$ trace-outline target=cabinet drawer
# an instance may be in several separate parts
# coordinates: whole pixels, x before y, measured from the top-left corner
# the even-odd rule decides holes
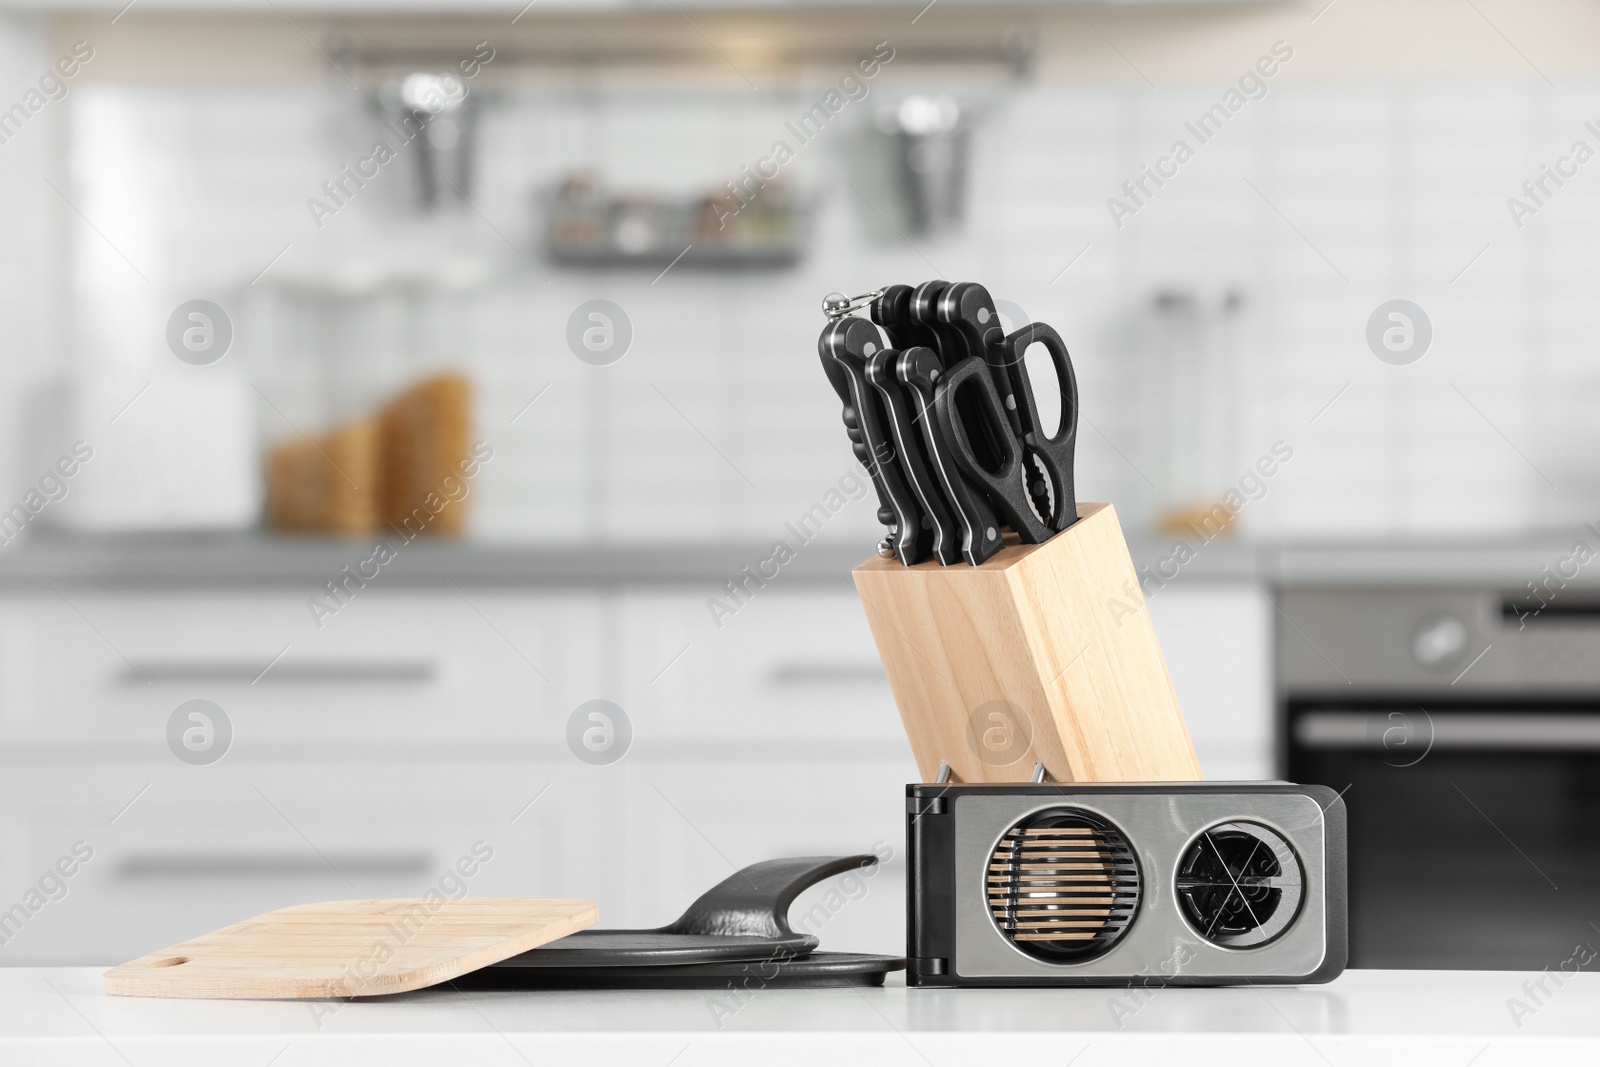
[[[838,591],[763,590],[737,614],[715,625],[705,603],[713,588],[624,599],[618,644],[626,653],[618,699],[633,721],[636,742],[642,750],[656,743],[685,755],[704,756],[755,753],[769,759],[841,762],[894,759],[910,751],[860,603],[843,580]]]
[[[370,589],[317,629],[303,597],[287,593],[172,596],[71,593],[71,604],[58,597],[10,598],[0,631],[0,661],[8,681],[0,691],[0,729],[6,737],[61,742],[137,742],[154,752],[164,743],[167,719],[179,705],[194,699],[210,700],[226,712],[241,752],[251,744],[324,746],[476,738],[530,738],[552,734],[550,722],[594,692],[598,670],[596,606],[592,597],[468,592],[470,603],[447,586],[442,592],[393,592]]]
[[[27,771],[7,778],[0,824],[0,913],[22,901],[79,841],[93,853],[64,883],[64,891],[22,922],[0,923],[0,962],[97,964],[116,962],[275,908],[316,900],[421,895],[432,889],[446,895],[579,896],[598,888],[590,874],[600,867],[600,847],[593,830],[595,778],[572,761],[492,769],[472,764],[399,765],[382,768],[337,765],[180,768],[151,774],[124,767],[108,773]]]

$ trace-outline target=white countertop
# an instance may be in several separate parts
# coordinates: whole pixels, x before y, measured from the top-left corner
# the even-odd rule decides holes
[[[442,988],[369,1001],[187,1001],[106,997],[96,968],[0,968],[0,1064],[248,1067],[365,1064],[440,1067],[469,1064],[685,1067],[756,1065],[954,1067],[959,1064],[1041,1067],[1309,1065],[1313,1067],[1500,1067],[1507,1064],[1586,1064],[1600,1060],[1600,973],[1547,978],[1537,1005],[1522,986],[1538,976],[1520,972],[1352,971],[1326,986],[1159,990],[1136,996],[1128,990],[908,990],[897,974],[884,989],[758,990],[739,998],[711,991],[459,993]],[[1513,997],[1535,1010],[1514,1019],[1507,1002]]]

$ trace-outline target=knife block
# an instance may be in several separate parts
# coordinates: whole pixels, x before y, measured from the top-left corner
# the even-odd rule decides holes
[[[1028,780],[1037,761],[1058,781],[1191,781],[1202,776],[1115,511],[1109,503],[1079,503],[1077,522],[1038,546],[1010,542],[981,566],[901,563],[876,557],[855,568],[853,577],[924,781],[933,781],[942,762],[963,782],[1015,782]]]

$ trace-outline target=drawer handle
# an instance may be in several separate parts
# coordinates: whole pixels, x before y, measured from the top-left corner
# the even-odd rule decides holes
[[[151,852],[130,854],[116,867],[116,876],[123,880],[205,877],[218,878],[307,877],[341,873],[351,878],[357,875],[404,877],[425,876],[433,870],[432,857],[422,853],[395,853],[327,854],[327,858],[296,853],[172,853]]]
[[[1407,745],[1415,734],[1417,747],[1431,746],[1431,750],[1600,750],[1600,716],[1530,713],[1484,713],[1434,712],[1425,717],[1398,708],[1405,716],[1396,728],[1407,731]],[[1310,712],[1300,716],[1294,725],[1294,740],[1305,749],[1386,749],[1383,710],[1368,713],[1347,711]]]
[[[264,663],[235,660],[214,660],[194,661],[171,660],[148,662],[136,668],[131,665],[120,671],[119,680],[127,684],[283,684],[358,684],[423,685],[432,683],[438,674],[435,663],[428,660],[330,660],[278,663],[263,671]]]
[[[830,685],[845,684],[884,684],[888,680],[880,662],[792,662],[775,666],[768,677],[771,684],[781,686]]]
[[[1515,623],[1519,629],[1529,624],[1537,624],[1578,627],[1600,625],[1600,602],[1585,600],[1555,603],[1546,603],[1540,600],[1506,598],[1501,603],[1500,612],[1502,620],[1509,625]]]

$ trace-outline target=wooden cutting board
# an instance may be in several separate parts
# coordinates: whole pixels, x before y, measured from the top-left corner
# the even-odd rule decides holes
[[[103,975],[109,995],[194,998],[257,999],[348,997],[404,992],[438,984],[590,927],[597,921],[597,905],[587,900],[520,898],[404,898],[339,901],[305,904],[273,911],[119,965]]]

